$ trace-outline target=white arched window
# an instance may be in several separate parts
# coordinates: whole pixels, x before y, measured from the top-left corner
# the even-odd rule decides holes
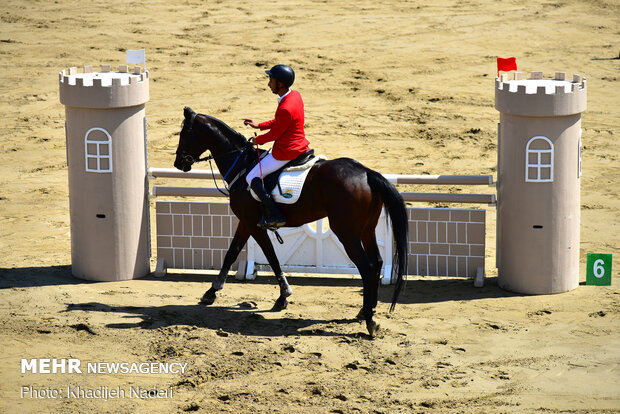
[[[104,129],[100,128],[90,128],[85,135],[85,161],[86,171],[103,173],[112,172],[112,168],[111,149],[112,143],[110,134]]]
[[[547,138],[543,136],[535,136],[528,141],[526,148],[526,155],[525,178],[525,182],[553,182],[553,170],[554,150],[553,143]]]

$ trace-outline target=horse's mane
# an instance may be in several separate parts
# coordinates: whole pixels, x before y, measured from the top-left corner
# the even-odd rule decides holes
[[[240,148],[245,146],[247,143],[247,139],[241,134],[230,127],[222,121],[214,117],[207,115],[199,114],[204,117],[217,127],[231,142],[235,146]]]

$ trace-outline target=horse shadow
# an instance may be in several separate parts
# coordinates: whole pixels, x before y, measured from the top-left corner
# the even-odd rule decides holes
[[[148,306],[115,306],[98,302],[68,303],[65,312],[100,312],[112,315],[117,314],[126,321],[109,323],[104,326],[111,329],[139,329],[152,330],[175,326],[183,326],[209,329],[221,336],[232,334],[240,334],[246,336],[261,336],[284,337],[294,335],[301,335],[330,337],[345,337],[369,339],[363,323],[352,315],[348,318],[319,319],[300,316],[290,317],[285,311],[276,313],[272,311],[259,309],[255,303],[246,301],[233,306],[224,306],[195,304]],[[494,298],[514,297],[523,295],[505,291],[498,287],[495,278],[488,278],[483,288],[475,288],[471,279],[416,278],[408,281],[398,300],[399,305],[425,304],[455,301],[467,301]],[[291,285],[305,285],[360,286],[359,295],[362,296],[361,281],[356,279],[309,277],[289,277]],[[392,300],[393,287],[388,286],[379,290],[379,306],[384,306]],[[334,328],[336,325],[359,324],[359,331],[355,333],[345,333]],[[207,280],[212,279],[203,275],[174,276],[173,279],[186,281]],[[274,284],[270,277],[259,277],[250,283]],[[229,283],[249,283],[232,280]],[[265,317],[277,313],[278,317]]]
[[[136,306],[112,306],[107,304],[95,302],[86,303],[68,303],[65,312],[83,311],[88,312],[101,312],[111,314],[117,313],[128,322],[109,323],[104,326],[111,329],[132,329],[139,328],[147,330],[153,330],[175,326],[183,326],[210,329],[222,337],[231,334],[240,334],[246,336],[264,336],[283,337],[292,335],[325,336],[334,336],[369,337],[365,333],[353,334],[334,332],[324,329],[324,325],[335,325],[356,323],[357,319],[353,318],[319,319],[283,316],[278,318],[267,318],[263,315],[273,312],[269,310],[259,310],[253,302],[243,302],[234,307],[228,306],[206,306],[202,304],[188,305]],[[360,331],[365,328],[360,322]]]

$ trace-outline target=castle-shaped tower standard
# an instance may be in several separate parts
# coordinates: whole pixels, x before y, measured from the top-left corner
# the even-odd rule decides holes
[[[72,273],[79,278],[102,281],[122,280],[140,277],[150,273],[150,254],[148,190],[146,156],[146,129],[145,104],[149,98],[149,74],[137,66],[131,74],[126,65],[121,65],[119,72],[112,72],[109,65],[103,65],[100,72],[94,72],[90,66],[84,67],[84,72],[79,74],[76,67],[59,73],[60,102],[65,105],[66,121],[67,159],[68,164],[71,228]]]
[[[518,71],[511,81],[504,75],[495,81],[495,107],[500,113],[498,132],[498,210],[497,238],[498,284],[508,290],[531,294],[543,294],[564,292],[576,288],[579,282],[581,144],[581,114],[586,108],[586,80],[575,74],[572,81],[566,80],[565,73],[557,72],[554,79],[544,79],[541,72],[532,72],[530,79],[524,79]]]

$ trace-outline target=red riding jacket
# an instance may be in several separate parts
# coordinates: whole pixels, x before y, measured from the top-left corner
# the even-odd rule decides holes
[[[275,115],[274,119],[259,124],[260,130],[268,130],[270,131],[255,138],[258,144],[262,144],[275,140],[272,151],[273,157],[277,160],[292,160],[309,150],[309,141],[305,138],[304,125],[304,105],[300,93],[292,89],[279,103]]]

